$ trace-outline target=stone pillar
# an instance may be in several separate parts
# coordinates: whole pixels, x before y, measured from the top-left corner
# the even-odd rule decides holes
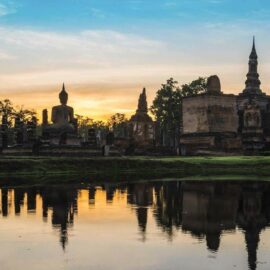
[[[8,120],[6,115],[3,115],[2,117],[1,134],[2,144],[2,148],[4,149],[8,147]]]
[[[42,112],[42,125],[46,125],[44,126],[48,125],[48,110],[46,109],[45,108]]]
[[[16,117],[15,120],[15,127],[16,137],[15,141],[16,139],[16,144],[21,145],[23,144],[24,139],[23,124],[23,123],[19,117]]]

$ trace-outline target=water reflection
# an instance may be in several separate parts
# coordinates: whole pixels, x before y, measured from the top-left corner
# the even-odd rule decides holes
[[[185,182],[174,181],[170,182],[160,182],[138,183],[120,185],[106,184],[100,186],[92,185],[85,187],[64,186],[20,188],[9,189],[2,187],[1,192],[1,213],[3,218],[8,218],[13,212],[18,218],[25,208],[28,214],[37,215],[37,207],[41,204],[41,215],[44,222],[51,222],[53,228],[59,231],[59,240],[63,249],[65,249],[68,241],[69,229],[77,223],[74,218],[82,208],[84,201],[79,199],[83,192],[87,194],[86,201],[91,210],[105,197],[105,208],[113,205],[116,194],[122,194],[125,199],[125,207],[129,207],[131,212],[136,216],[139,235],[143,242],[147,241],[147,227],[149,214],[153,216],[157,226],[162,233],[169,241],[173,241],[178,233],[185,233],[204,241],[209,251],[218,253],[222,240],[222,234],[227,233],[234,234],[237,228],[243,232],[246,245],[248,263],[250,270],[257,269],[257,252],[259,248],[260,236],[262,230],[269,226],[270,216],[270,184],[266,182],[236,182]]]

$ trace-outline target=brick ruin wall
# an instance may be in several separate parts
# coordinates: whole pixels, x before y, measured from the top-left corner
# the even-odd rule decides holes
[[[183,101],[183,134],[199,133],[220,132],[237,132],[238,130],[239,120],[237,110],[236,97],[232,95],[220,95],[216,96],[206,95],[194,96],[196,97],[185,98]]]

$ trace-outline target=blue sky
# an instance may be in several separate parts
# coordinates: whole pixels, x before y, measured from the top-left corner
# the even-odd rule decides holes
[[[218,75],[221,79],[223,91],[229,93],[239,93],[244,87],[249,52],[251,48],[252,36],[256,37],[263,91],[268,92],[270,81],[270,56],[269,52],[270,40],[269,34],[270,26],[270,0],[264,0],[147,0],[0,0],[0,82],[0,98],[10,97],[16,103],[40,109],[46,104],[50,106],[58,102],[56,93],[62,82],[66,82],[71,94],[70,102],[83,114],[93,114],[94,118],[103,118],[112,113],[120,111],[129,114],[133,112],[136,105],[138,95],[142,87],[147,86],[150,104],[159,85],[172,76],[181,83],[186,83],[200,76]],[[39,104],[35,100],[43,100]]]
[[[133,27],[141,30],[146,27],[148,31],[154,25],[166,28],[168,27],[173,28],[184,25],[209,22],[214,23],[226,22],[231,23],[235,21],[245,20],[250,21],[269,21],[270,9],[270,4],[268,0],[243,0],[239,1],[227,0],[144,0],[48,0],[44,1],[30,0],[2,0],[1,5],[6,14],[1,17],[1,23],[8,25],[34,27],[39,27],[49,29],[73,30],[95,28],[111,28],[117,30],[126,30]]]

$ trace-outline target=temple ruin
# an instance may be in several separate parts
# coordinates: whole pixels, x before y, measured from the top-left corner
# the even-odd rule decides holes
[[[258,58],[255,46],[255,41],[254,39],[251,53],[249,57],[249,66],[245,88],[239,95],[225,94],[221,93],[221,86],[219,78],[215,75],[208,78],[207,85],[207,92],[199,95],[187,97],[183,98],[182,112],[183,118],[182,135],[180,141],[182,155],[203,153],[210,150],[215,151],[229,152],[234,151],[257,151],[269,148],[270,136],[270,96],[267,96],[260,88],[261,83],[259,79],[258,68]]]

